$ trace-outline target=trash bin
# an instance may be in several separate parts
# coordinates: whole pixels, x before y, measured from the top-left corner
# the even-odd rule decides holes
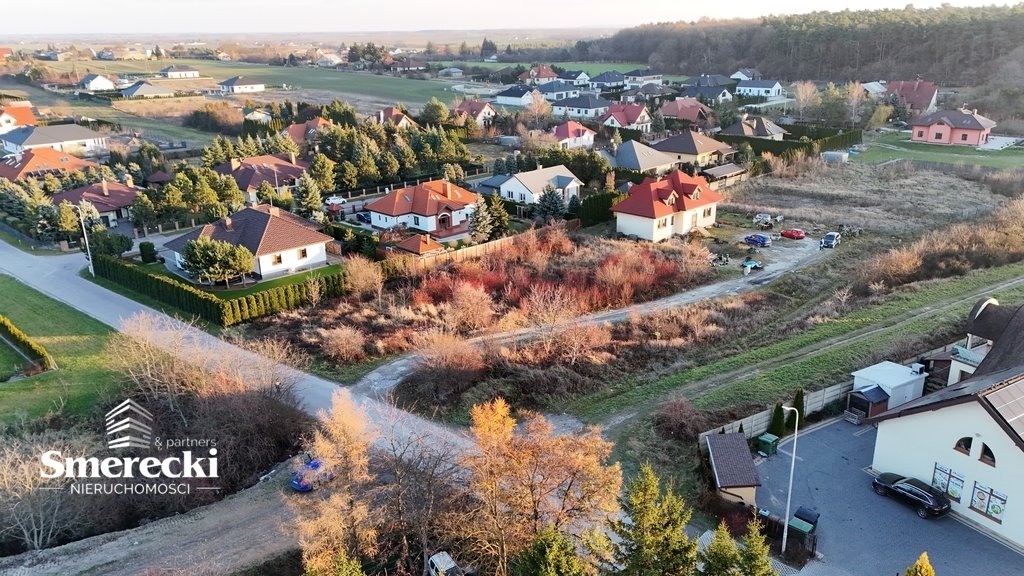
[[[812,530],[816,529],[817,524],[820,516],[816,509],[801,506],[795,511],[794,517],[799,519],[807,523],[812,526]]]
[[[789,533],[791,538],[795,541],[799,541],[802,545],[806,546],[808,537],[814,530],[814,526],[794,516],[789,522]]]
[[[770,456],[776,454],[778,450],[778,444],[779,438],[773,434],[765,433],[757,438],[757,451],[765,456]]]

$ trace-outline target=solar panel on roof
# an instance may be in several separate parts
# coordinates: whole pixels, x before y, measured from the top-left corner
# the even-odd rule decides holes
[[[1024,379],[1018,379],[1017,381],[986,395],[986,399],[1007,423],[1019,436],[1024,437]]]

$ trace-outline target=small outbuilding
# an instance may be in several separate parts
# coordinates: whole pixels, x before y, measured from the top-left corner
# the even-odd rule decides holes
[[[712,471],[718,494],[724,500],[740,503],[756,509],[755,496],[757,487],[761,485],[746,437],[743,433],[727,433],[725,434],[711,434],[705,437],[707,444]]]
[[[847,419],[859,424],[860,419],[873,417],[893,408],[922,397],[925,379],[928,375],[922,364],[914,364],[909,367],[889,361],[885,361],[852,373],[854,385],[848,399],[846,414]]]

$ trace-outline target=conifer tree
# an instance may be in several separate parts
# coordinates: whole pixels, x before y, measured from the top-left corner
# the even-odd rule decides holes
[[[510,231],[510,217],[506,209],[502,198],[496,192],[490,196],[488,203],[488,209],[490,213],[492,226],[491,234],[489,239],[495,239],[503,237]]]
[[[711,541],[705,549],[699,555],[699,560],[703,565],[697,573],[701,576],[747,576],[739,571],[740,555],[735,542],[729,533],[726,524],[722,521],[715,531]]]
[[[930,563],[927,552],[922,552],[922,553],[915,563],[906,570],[905,576],[935,576],[935,572]]]
[[[493,221],[487,202],[482,195],[478,195],[474,205],[474,211],[469,215],[468,226],[470,234],[474,241],[478,243],[485,242],[490,238],[494,230]]]
[[[747,532],[743,539],[743,547],[739,552],[740,558],[738,566],[740,573],[744,576],[779,576],[772,566],[769,554],[770,549],[761,530],[761,525],[757,520],[753,520],[748,523]]]
[[[302,216],[309,216],[322,210],[323,204],[320,188],[310,175],[306,174],[299,178],[293,194],[296,204],[296,209]]]
[[[532,545],[520,554],[513,562],[511,569],[512,576],[587,576],[588,572],[577,554],[575,547],[570,540],[553,528],[549,527],[541,531],[534,539]]]
[[[781,403],[776,403],[771,421],[767,431],[767,432],[780,438],[785,436],[785,414]]]
[[[534,212],[536,217],[544,221],[551,219],[562,219],[566,211],[566,206],[562,194],[550,185],[546,185],[541,195]]]

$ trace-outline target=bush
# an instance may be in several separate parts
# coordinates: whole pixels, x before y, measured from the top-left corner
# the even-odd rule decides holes
[[[148,241],[144,241],[139,244],[140,256],[143,263],[153,263],[157,261],[157,252],[153,243]]]
[[[365,345],[366,339],[363,333],[359,329],[347,326],[339,327],[322,331],[323,341],[322,347],[326,355],[334,360],[345,363],[358,362],[366,357]]]
[[[489,327],[493,323],[495,315],[494,301],[486,291],[479,286],[465,282],[460,282],[455,286],[449,311],[446,315],[446,320],[453,329],[462,332],[471,332]]]
[[[9,342],[24,353],[37,361],[43,368],[48,370],[56,367],[52,358],[46,349],[32,339],[15,325],[11,320],[0,314],[0,331]]]
[[[659,408],[655,416],[655,427],[662,437],[684,442],[695,442],[701,433],[706,430],[708,423],[704,414],[698,411],[687,398],[682,397],[664,402]]]

